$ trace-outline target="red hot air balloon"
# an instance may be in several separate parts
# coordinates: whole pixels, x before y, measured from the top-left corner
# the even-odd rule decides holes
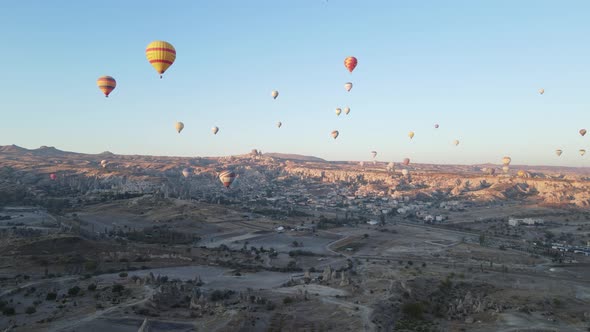
[[[236,177],[236,175],[234,172],[227,170],[225,171],[224,171],[219,174],[219,178],[225,187],[229,189],[230,185],[232,184]]]
[[[51,174],[50,175],[50,179],[52,180],[56,180],[57,179],[57,175],[53,173]]]
[[[344,64],[348,71],[352,73],[353,69],[354,70],[358,63],[356,58],[351,56],[349,56],[344,60]]]

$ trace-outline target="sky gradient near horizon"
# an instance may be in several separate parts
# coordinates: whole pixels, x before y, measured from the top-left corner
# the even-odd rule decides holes
[[[298,153],[333,160],[371,160],[370,150],[378,151],[377,161],[399,161],[407,156],[415,162],[465,164],[499,162],[504,155],[512,156],[513,164],[590,166],[590,136],[582,137],[577,130],[590,127],[590,113],[587,90],[590,84],[589,1],[457,1],[354,1],[350,0],[252,1],[110,1],[22,1],[0,2],[1,35],[4,45],[0,60],[4,65],[0,87],[0,145],[16,144],[30,149],[45,145],[76,152],[192,156],[216,156],[245,153],[254,148],[267,152]],[[175,46],[178,58],[161,80],[145,58],[145,48],[153,40],[166,40]],[[112,75],[117,81],[117,88],[105,99],[95,84],[100,75]],[[352,54],[360,61],[352,75],[344,68],[343,59]],[[335,107],[351,107],[351,114],[335,116]],[[175,121],[184,121],[185,129],[179,136],[174,129]],[[343,87],[348,80],[355,84],[350,94]],[[274,88],[281,92],[276,101],[269,95]],[[330,137],[331,130],[339,130],[340,136],[335,140]],[[216,136],[209,132],[212,125],[221,128]],[[581,158],[577,150],[586,148],[589,153]],[[416,134],[412,141],[406,136],[411,129]],[[556,148],[565,151],[559,159],[555,154]],[[458,148],[452,145],[454,139],[461,140]]]

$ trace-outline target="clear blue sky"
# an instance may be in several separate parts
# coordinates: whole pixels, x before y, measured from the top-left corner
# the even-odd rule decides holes
[[[0,145],[15,144],[30,148],[46,145],[77,152],[195,156],[214,156],[244,153],[255,147],[265,152],[301,153],[333,160],[370,160],[370,150],[379,151],[378,160],[398,161],[407,156],[416,162],[457,163],[499,162],[502,156],[511,155],[513,163],[582,166],[590,165],[590,134],[582,138],[577,130],[590,127],[590,41],[590,1],[519,0],[411,1],[310,0],[288,1],[20,1],[0,1],[2,79],[0,83]],[[177,50],[177,60],[161,80],[145,58],[145,46],[154,39],[171,42]],[[119,84],[109,98],[104,98],[94,82],[100,75],[113,75]],[[352,54],[360,60],[352,75],[345,69],[342,60]],[[351,113],[337,118],[333,110],[350,105]],[[185,122],[185,130],[179,136],[173,128],[176,120]],[[343,89],[348,80],[355,84],[350,94]],[[338,129],[341,137],[333,141],[329,132]],[[406,135],[411,129],[417,134],[411,143]],[[281,91],[277,101],[269,93],[274,89]],[[214,125],[221,127],[216,137],[209,130]],[[577,154],[581,147],[589,150],[584,158]],[[558,148],[565,150],[560,159],[553,152]],[[454,138],[462,142],[457,148],[452,145]],[[282,121],[284,127],[276,129],[276,121]],[[542,87],[547,92],[542,96],[536,91]]]

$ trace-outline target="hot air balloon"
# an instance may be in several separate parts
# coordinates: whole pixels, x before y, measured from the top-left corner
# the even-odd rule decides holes
[[[435,124],[434,127],[436,129],[440,128],[439,127],[439,124]]]
[[[182,171],[182,175],[186,178],[188,178],[191,174],[191,170],[188,168],[184,168]]]
[[[586,132],[587,133],[586,129],[581,129],[579,132],[581,136],[585,136]]]
[[[387,168],[388,171],[394,171],[395,167],[395,164],[393,162],[389,162],[391,163],[388,163]]]
[[[344,111],[347,116],[350,112],[351,110],[349,107],[345,107]]]
[[[102,76],[97,79],[97,85],[102,92],[104,93],[105,97],[108,97],[110,93],[114,90],[116,86],[116,82],[114,78],[110,76]]]
[[[454,140],[453,143],[455,146],[458,146],[460,142],[458,141],[460,140]]]
[[[403,163],[402,161],[403,165],[407,165],[406,166],[410,164],[410,159],[408,158],[404,158]]]
[[[357,65],[358,62],[356,58],[352,56],[348,56],[344,61],[344,64],[350,73],[354,70]]]
[[[271,96],[274,98],[272,99],[276,99],[278,97],[279,93],[277,90],[273,90],[271,93]]]
[[[217,126],[215,126],[211,128],[212,133],[215,135],[218,133],[219,129]]]
[[[586,152],[586,150],[584,149],[580,149],[579,152],[581,156],[584,156]]]
[[[506,166],[510,165],[511,161],[511,158],[507,156],[503,157],[502,161],[503,165],[507,165]]]
[[[57,179],[57,175],[53,173],[50,174],[50,179],[52,180],[56,180]]]
[[[175,127],[177,132],[179,133],[183,130],[184,126],[185,125],[181,122],[176,122]]]
[[[560,150],[559,148],[557,151],[556,149],[556,154],[557,156],[561,156],[562,152],[561,148]]]
[[[359,162],[360,167],[364,167],[364,161],[360,161],[362,162]]]
[[[509,167],[508,165],[504,165],[502,168],[502,169],[504,173],[508,173],[510,168]]]
[[[234,181],[236,177],[236,174],[233,172],[229,170],[225,170],[219,174],[219,178],[225,187],[229,189],[230,186]]]
[[[281,128],[282,124],[280,121],[277,123],[277,127],[280,128]]]
[[[345,87],[346,91],[350,91],[352,89],[353,85],[351,82],[347,82],[346,84],[345,82]]]
[[[336,130],[335,130],[331,132],[331,136],[335,139],[339,136],[339,132]]]
[[[338,117],[341,113],[342,111],[340,108],[336,108],[335,112]]]
[[[375,159],[376,155],[377,157],[377,152],[376,151],[372,151],[371,154],[373,159]]]
[[[162,78],[162,74],[174,63],[176,56],[176,51],[174,47],[169,43],[164,41],[153,41],[147,46],[146,51],[146,55],[147,59],[154,68],[160,75],[160,78]]]
[[[402,169],[401,174],[402,172],[402,175],[406,177],[409,176],[409,170],[407,169]]]
[[[528,173],[523,170],[518,170],[517,175],[519,177],[526,177],[527,174]]]
[[[107,168],[106,167],[108,163],[108,161],[106,160],[101,160],[101,163],[100,163],[103,168]]]
[[[408,134],[409,138],[412,139],[413,139],[413,138],[415,134],[413,131],[410,131]]]
[[[543,95],[545,91],[542,87],[540,90],[539,88],[539,94]]]

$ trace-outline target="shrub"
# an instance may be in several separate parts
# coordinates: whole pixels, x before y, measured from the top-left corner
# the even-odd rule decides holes
[[[52,301],[56,299],[57,297],[57,293],[53,292],[49,292],[48,294],[47,292],[46,299],[48,301]]]
[[[25,309],[25,313],[30,315],[31,314],[35,313],[36,312],[36,308],[34,306],[30,306]]]
[[[414,302],[416,303],[408,303],[404,304],[402,308],[402,312],[409,317],[415,319],[422,319],[422,315],[424,311],[423,305],[419,302]]]
[[[2,312],[6,316],[11,316],[16,314],[14,313],[16,313],[14,308],[12,307],[5,307]]]
[[[68,290],[68,294],[71,296],[76,296],[80,291],[80,287],[76,286],[73,287]]]
[[[112,292],[115,293],[119,293],[119,294],[126,288],[123,285],[119,284],[116,284],[112,286]]]
[[[127,272],[120,272],[119,275],[119,277],[124,278],[125,278],[129,275],[128,274]]]
[[[290,297],[285,297],[283,300],[283,304],[290,304],[294,302],[294,299]]]
[[[90,291],[95,291],[97,287],[97,285],[95,284],[89,284],[87,288]]]

